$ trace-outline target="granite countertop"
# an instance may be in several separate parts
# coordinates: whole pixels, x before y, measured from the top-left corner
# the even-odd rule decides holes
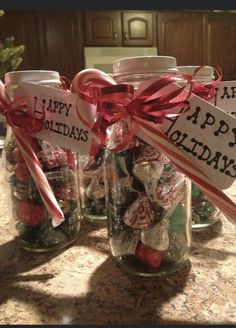
[[[44,255],[38,254],[32,254],[19,249],[12,233],[13,229],[9,222],[10,215],[7,196],[3,182],[2,173],[0,173],[0,224],[1,228],[0,245],[0,324],[150,324],[187,324],[191,323],[206,324],[236,323],[236,281],[235,277],[236,259],[235,227],[223,217],[222,222],[206,232],[193,234],[193,244],[190,258],[191,266],[185,267],[183,271],[164,278],[152,278],[136,277],[125,275],[116,265],[110,254],[107,239],[106,221],[95,223],[82,221],[79,237],[73,246],[63,251]]]

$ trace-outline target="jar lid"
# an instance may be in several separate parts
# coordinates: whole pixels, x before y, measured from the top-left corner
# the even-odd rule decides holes
[[[40,84],[53,83],[60,83],[60,76],[58,72],[57,71],[41,70],[26,70],[24,71],[14,71],[6,73],[4,77],[6,85],[10,83],[14,84],[18,84],[22,81],[33,82],[39,82]]]
[[[201,69],[198,70],[194,77],[194,79],[200,80],[203,79],[205,80],[206,79],[214,80],[215,79],[214,72],[214,68],[210,66],[202,66]],[[185,74],[192,76],[197,68],[201,67],[199,66],[177,66],[178,69],[180,73]]]
[[[113,66],[113,76],[116,76],[126,74],[145,73],[160,72],[164,73],[165,72],[178,73],[177,65],[175,57],[167,56],[140,56],[136,57],[132,57],[124,58],[114,61]]]

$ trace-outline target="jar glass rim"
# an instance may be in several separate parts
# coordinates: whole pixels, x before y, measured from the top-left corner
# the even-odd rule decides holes
[[[59,72],[55,71],[47,70],[25,70],[21,71],[12,71],[5,74],[4,79],[6,84],[12,83],[15,84],[19,83],[22,81],[28,81],[44,83],[48,82],[55,83],[60,83],[60,76]]]
[[[117,76],[125,74],[147,73],[152,72],[163,72],[178,73],[176,58],[171,56],[139,56],[135,57],[130,57],[124,58],[114,61],[113,66],[113,76]]]

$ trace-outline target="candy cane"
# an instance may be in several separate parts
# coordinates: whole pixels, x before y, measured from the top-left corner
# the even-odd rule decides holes
[[[79,90],[86,93],[86,90],[87,92],[89,86],[98,87],[100,87],[112,85],[116,85],[117,83],[110,76],[103,72],[99,70],[95,69],[85,69],[76,74],[72,81],[70,89],[72,93],[77,93],[78,91]]]
[[[84,69],[76,74],[71,83],[70,90],[72,92],[78,94],[82,96],[86,95],[85,101],[92,104],[97,104],[97,100],[95,96],[91,96],[91,94],[94,94],[95,87],[103,87],[118,84],[110,76],[103,72],[99,70],[95,69]],[[95,134],[90,152],[92,156],[96,153],[96,149],[100,147],[101,143],[98,137]],[[91,128],[90,124],[81,118],[82,122],[90,128]],[[77,112],[78,114],[78,109]]]
[[[43,171],[42,171],[40,163],[31,145],[31,137],[21,130],[16,128],[12,128],[15,138],[20,149],[23,157],[29,169],[35,183],[41,196],[45,206],[46,207],[50,217],[52,218],[52,223],[54,227],[58,226],[64,219],[64,215],[60,208],[52,190]],[[5,86],[0,79],[0,99],[4,101],[5,103],[9,105],[10,101],[5,91]]]

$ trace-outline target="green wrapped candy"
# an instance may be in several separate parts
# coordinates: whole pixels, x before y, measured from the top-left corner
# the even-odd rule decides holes
[[[17,228],[20,237],[27,242],[32,243],[34,243],[36,239],[36,237],[40,228],[40,224],[36,226],[32,227],[27,226],[20,222],[19,221],[16,225],[16,230]]]
[[[37,188],[33,179],[30,179],[28,187],[29,198],[31,199],[33,203],[42,204],[43,202],[39,192]]]
[[[182,205],[178,205],[175,209],[171,216],[169,218],[169,232],[176,232],[176,233],[180,232],[180,233],[185,231],[186,221],[186,212],[183,206]]]
[[[116,172],[119,178],[124,177],[128,176],[127,175],[123,170],[120,164],[119,159],[124,156],[126,168],[130,175],[132,175],[132,171],[134,155],[133,154],[131,151],[122,151],[124,152],[115,153],[109,152],[109,157],[110,157],[116,160],[115,161]]]
[[[198,198],[202,195],[202,193],[198,187],[193,183],[192,184],[192,197],[193,199]]]

